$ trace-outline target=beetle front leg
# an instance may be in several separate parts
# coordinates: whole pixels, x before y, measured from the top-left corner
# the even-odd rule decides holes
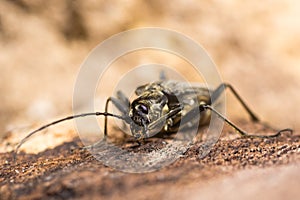
[[[179,105],[179,107],[177,107],[172,110],[168,113],[163,116],[162,116],[155,121],[149,124],[147,128],[150,130],[152,130],[156,128],[156,127],[161,125],[167,121],[165,120],[169,120],[168,119],[173,117],[178,114],[178,113],[182,111],[182,109]]]
[[[105,107],[105,112],[108,112],[108,108],[109,102],[112,102],[116,107],[122,114],[124,116],[128,116],[130,105],[129,99],[125,96],[123,92],[119,91],[118,90],[117,95],[118,98],[113,97],[109,97],[106,102]],[[107,136],[107,116],[105,116],[104,121],[104,138],[108,137]],[[127,123],[129,122],[125,120],[126,124]]]

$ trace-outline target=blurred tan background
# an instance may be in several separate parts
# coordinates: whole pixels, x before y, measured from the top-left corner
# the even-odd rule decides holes
[[[261,118],[277,127],[288,127],[299,129],[300,109],[298,105],[300,98],[299,90],[300,82],[300,20],[299,15],[300,5],[299,1],[216,1],[174,0],[169,2],[156,0],[138,1],[114,0],[110,1],[88,0],[53,0],[49,1],[39,0],[34,1],[26,0],[2,0],[0,4],[0,98],[0,135],[10,129],[47,121],[70,114],[72,110],[72,93],[77,74],[81,64],[92,49],[102,41],[115,34],[129,29],[150,26],[173,29],[187,35],[203,45],[220,70],[223,80],[234,85],[240,93]],[[244,113],[229,93],[227,109],[230,117],[237,120],[245,117]]]

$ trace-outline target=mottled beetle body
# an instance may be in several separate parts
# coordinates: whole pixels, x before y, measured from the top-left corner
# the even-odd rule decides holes
[[[132,120],[130,123],[130,128],[133,136],[138,139],[147,138],[153,134],[148,134],[151,130],[154,134],[160,132],[169,133],[177,132],[180,125],[181,119],[185,114],[190,112],[193,108],[197,107],[201,104],[205,105],[209,105],[211,101],[210,96],[210,92],[208,88],[203,85],[199,87],[193,86],[186,82],[182,82],[171,80],[165,81],[158,81],[138,87],[135,92],[138,97],[133,101],[129,108],[129,116]],[[210,111],[208,110],[201,113],[201,118],[195,118],[182,126],[193,127],[196,123],[200,126],[206,125],[210,120]],[[176,108],[180,108],[180,111],[164,121],[160,125],[156,124],[154,128],[151,124],[165,116]]]

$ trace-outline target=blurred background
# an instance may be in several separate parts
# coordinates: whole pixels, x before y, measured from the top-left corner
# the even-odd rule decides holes
[[[4,137],[8,130],[28,125],[39,124],[72,113],[72,99],[74,83],[81,64],[93,48],[101,42],[114,34],[130,29],[145,27],[161,27],[178,31],[192,38],[204,47],[216,64],[224,81],[231,83],[238,90],[241,95],[263,120],[279,128],[291,127],[299,130],[300,109],[298,105],[300,98],[299,90],[300,82],[300,19],[299,15],[300,3],[292,0],[280,1],[219,1],[175,0],[168,2],[156,0],[138,0],[134,1],[124,0],[101,1],[97,0],[53,0],[49,1],[39,0],[1,0],[0,5],[0,112],[0,136]],[[233,120],[239,120],[247,117],[240,106],[230,93],[227,93],[227,113]],[[161,60],[173,59],[171,63],[179,66],[181,61],[171,56]],[[131,64],[131,58],[136,59],[140,57],[130,56],[122,62]]]

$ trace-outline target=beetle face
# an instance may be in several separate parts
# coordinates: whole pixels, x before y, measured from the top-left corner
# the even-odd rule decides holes
[[[164,95],[159,93],[144,93],[144,95],[138,98],[132,102],[129,114],[130,118],[132,119],[130,123],[130,128],[133,135],[136,139],[141,139],[151,137],[149,136],[154,135],[157,133],[151,133],[150,135],[151,130],[148,129],[148,126],[153,122],[154,122],[160,118],[164,113],[163,108],[166,104],[166,100]]]
[[[138,104],[134,106],[133,106],[130,111],[130,116],[132,120],[130,124],[130,128],[133,135],[136,139],[141,139],[145,137],[146,136],[147,128],[148,124],[150,123],[148,115],[148,108],[146,105],[142,104]]]

